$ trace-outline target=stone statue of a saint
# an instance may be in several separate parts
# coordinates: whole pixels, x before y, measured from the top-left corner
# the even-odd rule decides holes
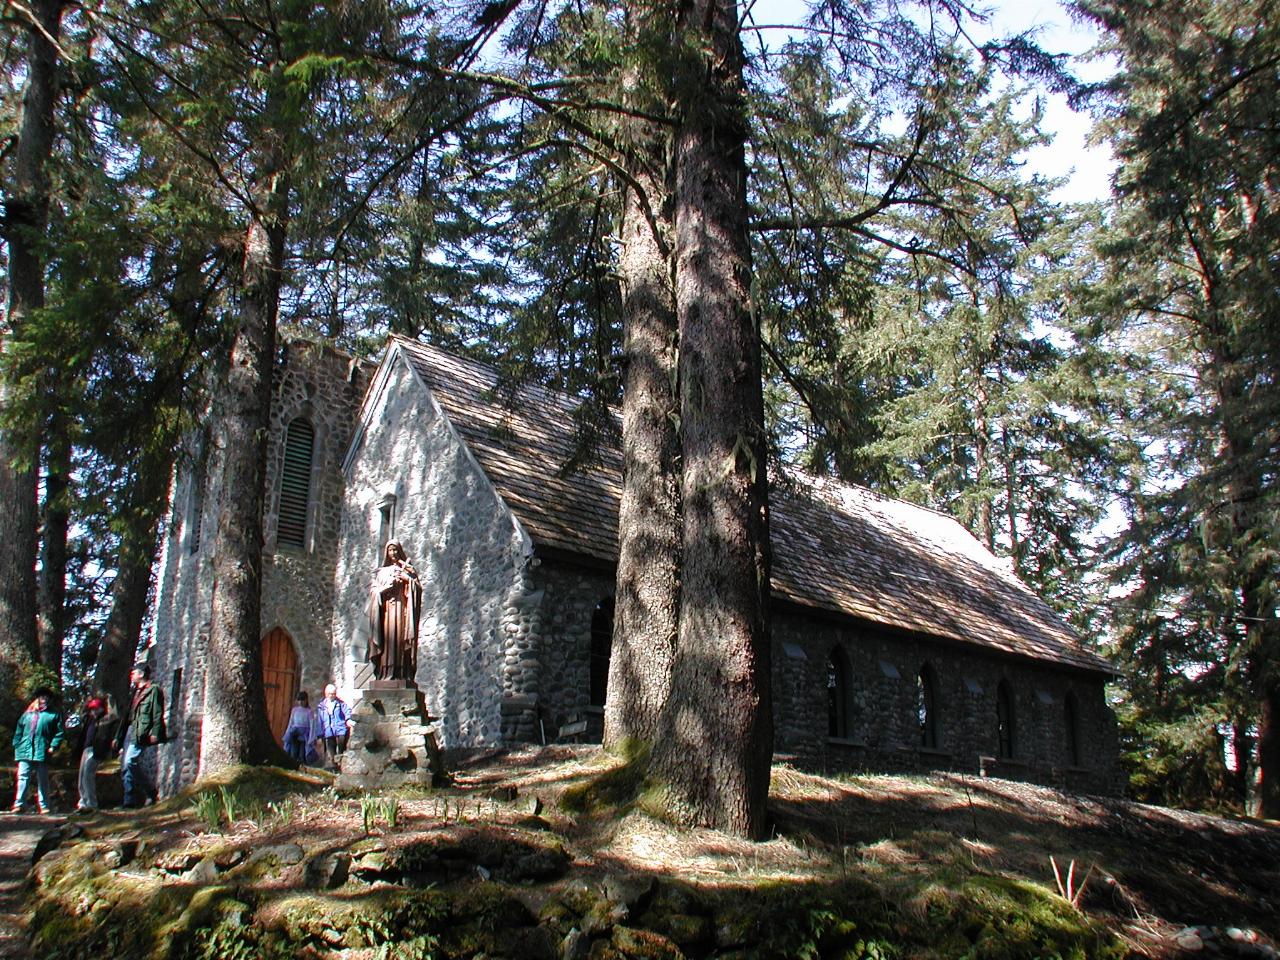
[[[375,678],[379,680],[404,680],[413,682],[416,672],[417,648],[422,589],[417,574],[400,542],[392,539],[384,547],[382,565],[375,571],[368,601],[369,633],[366,660],[373,665]]]

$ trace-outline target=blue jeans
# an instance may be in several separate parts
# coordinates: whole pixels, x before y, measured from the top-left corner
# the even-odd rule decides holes
[[[124,807],[140,807],[149,799],[153,801],[157,798],[156,790],[144,765],[144,747],[140,747],[130,738],[122,757],[121,768],[124,792],[123,803]]]
[[[43,761],[19,760],[17,764],[17,787],[13,809],[18,810],[24,807],[31,784],[33,772],[37,791],[38,807],[41,813],[50,812],[51,787],[47,763]]]
[[[286,732],[284,738],[284,745],[287,753],[294,759],[300,763],[305,763],[308,745],[308,730],[290,727]]]

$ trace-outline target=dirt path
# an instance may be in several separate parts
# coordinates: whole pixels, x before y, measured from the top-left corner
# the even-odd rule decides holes
[[[0,814],[0,957],[4,960],[25,960],[29,955],[26,940],[26,932],[21,923],[21,901],[23,888],[31,862],[31,854],[38,840],[46,831],[65,822],[65,817],[26,815]]]

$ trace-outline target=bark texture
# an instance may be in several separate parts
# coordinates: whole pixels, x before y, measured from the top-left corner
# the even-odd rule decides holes
[[[252,214],[244,243],[244,259],[240,293],[240,323],[233,340],[228,373],[222,394],[221,437],[221,502],[213,549],[214,578],[199,776],[207,776],[236,763],[289,762],[271,734],[266,715],[261,662],[261,584],[264,484],[281,269],[286,228],[287,185],[282,175],[270,174],[259,194],[258,211]]]
[[[637,159],[633,175],[640,189],[629,187],[625,195],[619,261],[624,330],[623,485],[619,521],[619,561],[617,570],[614,629],[605,712],[605,746],[615,746],[628,739],[652,743],[659,734],[659,722],[668,699],[672,659],[678,630],[681,533],[676,383],[677,327],[669,256],[671,235],[667,135],[637,121]]]
[[[61,676],[64,643],[67,621],[65,603],[70,516],[68,506],[71,457],[71,441],[67,419],[59,412],[50,417],[46,438],[46,461],[45,494],[42,512],[40,555],[41,560],[38,587],[38,637],[40,662],[57,676]],[[54,393],[52,403],[61,403]]]
[[[689,66],[675,142],[675,282],[679,337],[679,370],[682,465],[683,549],[679,632],[664,734],[655,745],[652,772],[665,787],[673,813],[683,821],[753,837],[763,836],[772,738],[767,610],[769,588],[767,498],[759,336],[750,307],[751,262],[747,227],[744,95],[736,3],[731,0],[696,0],[680,10],[681,41]]]
[[[147,609],[152,569],[162,516],[165,511],[173,461],[172,446],[148,455],[137,472],[137,479],[125,519],[126,529],[122,537],[117,563],[117,573],[111,587],[111,608],[98,649],[94,673],[94,690],[109,693],[119,705],[128,694],[130,669],[134,662]]]
[[[4,228],[9,257],[9,291],[3,334],[5,345],[21,331],[29,315],[44,305],[44,245],[50,200],[49,164],[54,134],[54,110],[58,88],[56,47],[64,4],[61,0],[33,0],[28,9],[35,23],[27,28],[27,75],[18,134],[6,175]],[[10,721],[16,716],[14,687],[38,656],[36,631],[37,597],[35,568],[38,514],[36,466],[39,446],[38,430],[32,428],[0,430],[0,721]],[[9,386],[0,382],[0,405],[7,405]]]

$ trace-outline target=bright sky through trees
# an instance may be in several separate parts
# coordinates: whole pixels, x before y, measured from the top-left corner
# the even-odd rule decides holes
[[[1045,127],[1056,136],[1053,145],[1029,150],[1028,161],[1036,171],[1049,178],[1065,178],[1068,182],[1052,195],[1059,202],[1084,202],[1107,197],[1115,161],[1108,145],[1087,143],[1092,123],[1088,114],[1070,109],[1064,95],[1044,93]],[[1072,54],[1071,71],[1086,81],[1101,81],[1115,69],[1111,58],[1091,58],[1087,56],[1098,41],[1093,25],[1074,22],[1062,5],[1052,0],[1000,0],[985,8],[990,14],[989,24],[969,25],[972,39],[979,43],[996,36],[1035,31],[1037,40],[1047,52]],[[750,16],[757,25],[767,26],[798,23],[804,16],[804,0],[758,0],[750,5]],[[766,36],[766,43],[780,43],[784,31],[770,30]]]

